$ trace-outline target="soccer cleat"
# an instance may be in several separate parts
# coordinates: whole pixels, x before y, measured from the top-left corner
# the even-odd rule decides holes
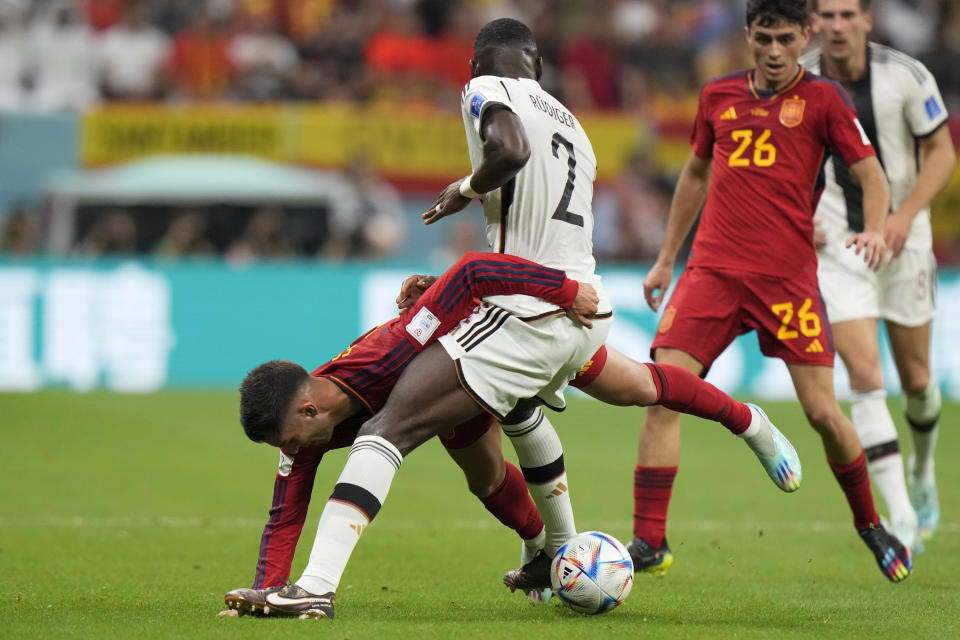
[[[912,568],[912,556],[910,550],[903,545],[897,538],[889,533],[881,523],[858,531],[861,538],[874,554],[878,564],[886,577],[892,582],[897,583],[906,579],[909,575]]]
[[[626,547],[632,559],[635,573],[641,571],[654,574],[665,574],[674,561],[674,557],[665,538],[661,546],[653,547],[642,538],[636,536]]]
[[[534,606],[547,603],[553,595],[552,587],[548,587],[540,590],[526,590],[525,594],[529,602]],[[526,543],[521,543],[521,566],[527,564],[540,550],[533,551]]]
[[[539,550],[532,560],[521,567],[507,572],[503,577],[503,582],[512,592],[518,589],[526,593],[533,591],[541,591],[551,588],[550,571],[551,558],[544,550]]]
[[[225,595],[224,600],[228,608],[237,612],[238,616],[250,615],[261,617],[270,615],[270,608],[266,601],[267,595],[280,591],[282,587],[276,586],[263,589],[242,588],[232,590]]]
[[[792,492],[799,489],[802,477],[802,469],[798,455],[794,447],[784,435],[780,432],[759,407],[750,403],[746,403],[754,417],[760,419],[762,424],[769,428],[769,432],[772,439],[773,447],[772,455],[768,455],[769,447],[769,439],[766,446],[758,446],[758,435],[747,441],[748,446],[752,449],[773,482],[784,492]]]
[[[927,481],[916,478],[914,474],[915,459],[912,454],[908,459],[908,478],[910,479],[911,503],[917,515],[921,539],[928,540],[935,534],[940,518],[940,509],[936,484],[933,480]]]
[[[913,555],[919,555],[923,553],[925,549],[917,521],[911,521],[892,521],[885,524],[892,534],[906,546],[910,550]]]
[[[334,603],[335,595],[333,591],[320,595],[311,594],[295,583],[287,585],[278,591],[267,595],[266,603],[270,608],[270,614],[297,617],[301,619],[307,619],[334,618]]]

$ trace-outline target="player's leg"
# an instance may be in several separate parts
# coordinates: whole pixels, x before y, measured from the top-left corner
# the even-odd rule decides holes
[[[273,611],[308,617],[332,617],[334,595],[350,556],[362,533],[379,511],[389,490],[393,478],[406,454],[440,431],[465,422],[479,414],[482,409],[459,387],[455,365],[440,344],[433,344],[413,359],[397,382],[382,410],[361,427],[342,472],[321,514],[317,533],[307,566],[299,579],[278,593],[269,595],[267,601]]]
[[[891,528],[895,535],[915,553],[921,549],[916,514],[911,504],[907,490],[897,432],[886,402],[878,340],[878,321],[874,318],[858,318],[832,324],[834,344],[849,374],[851,391],[851,419],[865,453],[870,474],[888,508]]]
[[[612,405],[645,407],[652,405],[661,405],[671,410],[719,422],[732,433],[744,439],[761,461],[770,477],[779,488],[788,492],[798,489],[801,476],[799,460],[793,447],[758,407],[739,402],[685,368],[664,363],[639,363],[607,345],[599,355],[599,373],[592,376],[594,365],[583,377],[590,381],[585,384],[573,384],[595,398]]]
[[[544,545],[544,526],[537,508],[531,498],[522,471],[503,458],[501,429],[490,416],[482,415],[450,433],[441,433],[440,438],[448,453],[463,471],[470,491],[481,501],[487,510],[503,524],[517,533],[523,541],[522,565],[533,558]],[[474,438],[470,432],[484,431]]]
[[[938,385],[930,370],[929,357],[931,324],[927,322],[918,326],[909,327],[887,320],[886,325],[904,396],[905,414],[910,428],[913,445],[909,472],[912,491],[912,501],[918,517],[921,533],[924,537],[932,537],[939,521],[939,506],[934,471],[934,455],[938,431],[938,424],[942,403]]]
[[[833,387],[833,367],[787,364],[800,402],[808,420],[821,437],[829,465],[846,497],[854,517],[854,524],[861,537],[874,554],[877,562],[885,576],[893,582],[900,582],[908,576],[912,565],[911,553],[896,538],[888,533],[881,524],[875,508],[864,453],[852,424],[843,413],[836,400]]]
[[[634,472],[634,482],[633,539],[628,546],[636,570],[657,573],[664,573],[673,564],[673,555],[666,540],[666,524],[673,483],[678,469],[681,445],[680,414],[663,406],[653,405],[646,409],[638,446],[638,457]],[[691,355],[678,349],[668,348],[657,348],[653,357],[657,364],[666,364],[682,368],[698,376],[704,369],[703,365]]]

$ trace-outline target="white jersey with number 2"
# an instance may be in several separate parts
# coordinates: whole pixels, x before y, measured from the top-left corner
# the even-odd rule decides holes
[[[600,299],[599,314],[611,311],[595,271],[592,240],[594,222],[592,209],[593,183],[596,177],[596,158],[591,144],[577,118],[533,79],[482,76],[473,79],[465,87],[462,96],[462,112],[472,166],[475,170],[483,158],[483,143],[480,126],[486,111],[494,105],[509,109],[521,120],[532,153],[527,163],[506,185],[482,196],[487,238],[491,250],[518,256],[565,272],[570,278],[590,283],[597,289]],[[556,310],[555,306],[527,296],[493,296],[485,299],[521,317],[530,317]]]

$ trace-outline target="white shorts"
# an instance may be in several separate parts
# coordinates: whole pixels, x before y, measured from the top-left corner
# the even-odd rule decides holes
[[[439,340],[456,364],[461,385],[483,408],[499,419],[507,415],[521,399],[537,397],[555,411],[565,408],[563,390],[605,341],[612,322],[610,317],[593,320],[593,329],[577,326],[563,314],[530,321],[521,320],[499,307],[484,302],[473,314]]]
[[[882,318],[907,327],[921,326],[931,321],[934,315],[934,299],[936,279],[936,262],[931,250],[904,249],[898,257],[887,263],[875,272],[868,268],[861,255],[857,255],[853,248],[844,248],[845,240],[832,242],[819,250],[818,278],[830,322],[840,322],[862,318]]]

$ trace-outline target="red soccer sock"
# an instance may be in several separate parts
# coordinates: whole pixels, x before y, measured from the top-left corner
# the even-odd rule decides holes
[[[678,467],[646,467],[638,464],[635,468],[633,531],[635,537],[640,537],[653,547],[661,546],[665,537],[667,514],[674,480],[677,473]]]
[[[748,406],[732,398],[727,394],[682,367],[666,364],[645,363],[650,370],[657,389],[658,399],[656,403],[672,410],[719,422],[730,431],[736,435],[743,433],[750,425],[752,417]]]
[[[857,459],[846,465],[841,465],[827,460],[837,480],[845,494],[854,517],[854,525],[858,531],[879,523],[879,517],[875,508],[864,452],[861,452]]]
[[[488,496],[480,499],[488,511],[494,515],[501,523],[510,528],[515,530],[522,539],[527,540],[534,538],[543,530],[543,524],[538,511],[528,492],[526,482],[521,471],[507,460],[505,477],[501,485]]]

